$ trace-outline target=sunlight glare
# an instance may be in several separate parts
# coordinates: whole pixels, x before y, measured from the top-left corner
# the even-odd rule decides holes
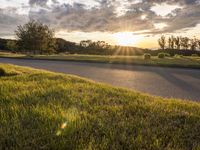
[[[119,33],[115,33],[113,36],[116,42],[116,44],[123,46],[132,46],[138,42],[141,38],[142,37],[136,36],[131,32],[117,32]]]
[[[142,15],[141,18],[143,20],[145,20],[147,16],[146,15]]]
[[[155,23],[154,25],[156,29],[160,29],[160,30],[168,26],[166,23]]]

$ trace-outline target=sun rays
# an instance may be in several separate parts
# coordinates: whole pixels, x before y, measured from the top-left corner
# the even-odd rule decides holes
[[[134,45],[141,40],[141,37],[139,36],[134,35],[132,32],[119,32],[114,34],[113,33],[113,37],[116,42],[117,45],[124,46],[132,46]]]
[[[132,46],[135,45],[142,40],[142,37],[140,36],[135,35],[131,32],[119,32],[114,34],[113,33],[113,38],[118,46],[116,46],[116,50],[112,57],[117,57],[118,55],[129,56],[134,53],[138,51],[135,48],[134,51]]]

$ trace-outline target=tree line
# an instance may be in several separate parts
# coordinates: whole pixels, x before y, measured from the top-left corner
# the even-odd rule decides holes
[[[55,38],[55,33],[53,29],[52,29],[47,25],[37,21],[33,20],[32,20],[27,23],[26,24],[17,26],[17,28],[15,32],[16,38],[16,40],[12,40],[0,39],[0,49],[3,50],[9,50],[13,52],[27,53],[34,54],[47,54],[56,53],[85,54],[109,55],[117,54],[121,55],[125,54],[123,49],[129,49],[129,54],[132,55],[137,54],[141,54],[141,56],[143,52],[142,49],[131,47],[125,48],[121,46],[114,46],[110,45],[104,41],[83,40],[78,43],[67,41],[61,38]]]
[[[191,38],[179,36],[173,36],[173,35],[167,38],[167,37],[163,35],[158,39],[158,43],[161,49],[163,50],[167,49],[176,50],[195,50],[200,49],[200,40],[196,38],[195,37],[191,39]]]
[[[33,20],[31,20],[31,21],[23,25],[18,25],[17,30],[16,29],[15,34],[17,38],[16,40],[9,40],[5,41],[0,39],[0,48],[6,49],[8,50],[17,51],[36,54],[53,53],[57,53],[69,51],[67,52],[80,50],[91,50],[95,51],[100,50],[106,50],[111,49],[110,45],[104,41],[100,41],[84,40],[79,42],[81,43],[77,43],[66,41],[60,38],[55,38],[55,35],[54,30],[49,27],[49,26],[37,21]]]
[[[176,54],[188,56],[191,56],[192,54],[196,54],[200,55],[200,51],[193,51],[200,48],[200,42],[197,38],[191,39],[184,37],[178,37],[170,36],[168,39],[164,36],[160,36],[162,37],[158,40],[159,46],[160,44],[161,49],[157,50],[143,49],[134,47],[120,46],[114,46],[110,45],[104,41],[100,41],[84,40],[78,43],[67,41],[61,38],[55,38],[55,34],[54,30],[49,27],[49,26],[35,20],[31,20],[31,21],[23,25],[19,25],[15,32],[16,36],[16,40],[6,39],[0,39],[0,50],[4,50],[13,52],[17,53],[40,54],[64,53],[75,54],[82,54],[105,55],[142,55],[145,53],[149,53],[153,56],[156,55],[164,50],[168,53],[173,56]],[[192,49],[192,51],[187,49]],[[178,49],[179,51],[175,50]]]

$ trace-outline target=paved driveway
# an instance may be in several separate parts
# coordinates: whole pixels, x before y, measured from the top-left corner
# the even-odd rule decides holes
[[[88,78],[93,80],[110,84],[117,86],[128,88],[158,96],[166,97],[170,98],[171,97],[177,98],[188,99],[197,101],[200,100],[200,70],[190,69],[167,68],[155,67],[151,67],[128,65],[111,64],[95,63],[72,62],[68,61],[58,61],[36,60],[28,60],[16,59],[0,58],[0,63],[9,63],[24,66],[28,66],[36,68],[49,70],[51,71],[72,74]]]

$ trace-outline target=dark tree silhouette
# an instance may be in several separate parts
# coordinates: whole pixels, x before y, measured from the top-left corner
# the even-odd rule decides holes
[[[176,47],[176,49],[180,50],[181,44],[181,40],[179,36],[178,36],[174,38],[174,43]]]
[[[164,35],[163,34],[159,40],[158,38],[158,43],[161,49],[164,50],[166,46],[166,39]]]
[[[175,38],[176,37],[172,36],[168,38],[168,48],[170,49],[174,49],[175,42]]]
[[[172,35],[173,36],[169,36],[167,40],[167,44],[168,50],[176,50],[174,49],[179,50],[198,50],[196,49],[200,50],[200,40],[195,37],[191,39],[187,37],[183,37],[179,36],[175,37]],[[166,38],[163,34],[158,40],[158,43],[161,49],[164,50],[165,48],[166,42]]]
[[[18,26],[17,30],[15,31],[18,41],[19,47],[24,50],[35,54],[36,53],[50,53],[54,51],[55,47],[54,31],[51,29],[46,25],[40,22],[33,20],[31,20],[31,21],[23,25]]]
[[[192,39],[190,39],[190,49],[192,50],[196,50],[198,46],[198,43],[196,38]]]
[[[188,50],[189,46],[189,41],[191,40],[187,37],[181,37],[181,45],[183,49]]]

